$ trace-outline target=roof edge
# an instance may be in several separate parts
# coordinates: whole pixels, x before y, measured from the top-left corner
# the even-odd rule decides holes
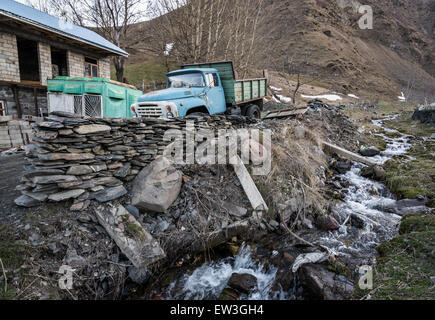
[[[84,39],[79,37],[76,37],[68,33],[63,32],[37,22],[14,14],[0,9],[0,14],[14,19],[37,27],[51,32],[57,34],[62,35],[71,39],[77,40],[87,44],[104,50],[127,58],[129,55],[127,52],[119,48],[122,51],[117,51],[95,43]]]

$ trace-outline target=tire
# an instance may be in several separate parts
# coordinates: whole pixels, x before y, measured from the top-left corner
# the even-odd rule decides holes
[[[261,118],[261,112],[260,108],[256,105],[251,105],[247,108],[246,115],[246,116],[250,118],[251,119],[255,119],[260,120]]]

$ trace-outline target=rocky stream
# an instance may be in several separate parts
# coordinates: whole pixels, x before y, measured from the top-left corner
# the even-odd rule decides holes
[[[334,261],[340,261],[340,265],[345,265],[352,271],[345,276],[332,273],[313,264],[303,272],[310,273],[311,280],[325,283],[317,285],[326,290],[329,286],[329,297],[342,298],[350,295],[357,283],[359,265],[374,265],[377,245],[397,237],[403,207],[408,212],[421,209],[424,204],[417,201],[405,202],[397,201],[385,185],[381,183],[362,176],[361,172],[365,165],[354,162],[347,172],[332,177],[343,196],[343,200],[333,208],[333,216],[341,224],[337,231],[322,232],[311,227],[299,234],[303,238],[325,249],[323,252],[301,245],[293,245],[287,242],[288,235],[266,240],[267,244],[243,244],[236,255],[232,255],[212,262],[207,262],[193,270],[185,270],[183,274],[178,274],[169,286],[153,291],[148,298],[153,296],[164,299],[207,300],[215,299],[268,300],[272,299],[277,300],[302,299],[307,298],[307,279],[303,280],[305,276],[298,271],[303,264],[318,263],[328,260],[332,255]],[[387,143],[386,150],[371,159],[380,166],[393,157],[405,154],[412,147],[409,141],[412,137],[394,131],[398,138],[392,138],[382,135]],[[384,127],[383,122],[391,118],[373,121],[374,125],[381,127],[387,132],[394,132]]]

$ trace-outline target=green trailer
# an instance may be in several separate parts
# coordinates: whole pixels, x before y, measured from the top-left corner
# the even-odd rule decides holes
[[[267,94],[267,78],[248,79],[238,80],[232,61],[224,61],[222,62],[218,62],[182,65],[183,70],[184,69],[209,68],[218,70],[221,79],[227,105],[232,106],[237,106],[242,107],[246,105],[254,104],[258,105],[263,110],[263,99]]]
[[[55,78],[47,81],[48,101],[48,106],[49,112],[59,111],[72,113],[78,115],[94,117],[123,118],[132,118],[131,107],[143,93],[135,89],[131,86],[119,83],[103,78],[60,77]]]

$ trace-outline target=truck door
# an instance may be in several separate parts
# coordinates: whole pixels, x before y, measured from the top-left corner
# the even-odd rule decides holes
[[[223,88],[221,84],[220,79],[217,73],[206,73],[207,87],[207,107],[211,115],[224,113],[226,110],[226,103]]]

